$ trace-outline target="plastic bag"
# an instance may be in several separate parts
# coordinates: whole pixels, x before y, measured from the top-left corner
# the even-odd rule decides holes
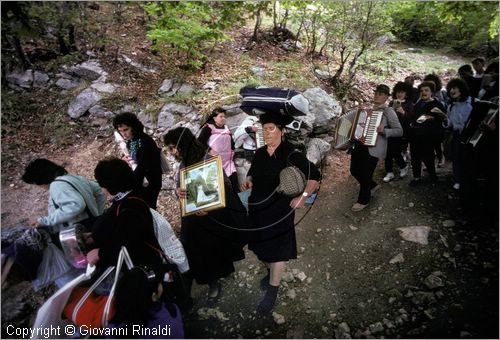
[[[64,253],[51,242],[49,242],[43,253],[43,258],[38,268],[37,275],[36,279],[32,281],[35,292],[36,291],[42,288],[55,281],[55,280],[69,271],[73,269],[73,267],[70,262],[66,258]]]
[[[88,265],[86,273],[82,274],[62,287],[43,304],[37,312],[37,316],[32,328],[34,331],[31,338],[34,339],[58,338],[57,334],[50,334],[53,335],[48,337],[43,332],[37,331],[39,330],[43,331],[47,327],[57,327],[62,325],[65,323],[62,319],[62,312],[73,289],[81,283],[88,280],[91,276],[96,267]]]

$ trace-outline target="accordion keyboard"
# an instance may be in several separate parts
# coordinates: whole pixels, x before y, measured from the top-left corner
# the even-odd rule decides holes
[[[254,124],[256,125],[257,130],[255,134],[256,136],[256,145],[257,149],[265,145],[264,137],[263,132],[263,128],[261,124],[259,123]]]
[[[367,117],[367,119],[364,140],[364,145],[370,146],[374,146],[376,144],[376,140],[378,135],[377,129],[381,122],[382,117],[383,113],[382,111],[373,111],[372,114]]]

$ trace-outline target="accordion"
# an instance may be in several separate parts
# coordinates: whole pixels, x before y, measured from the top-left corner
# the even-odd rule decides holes
[[[260,148],[266,144],[264,139],[263,130],[262,124],[261,124],[258,122],[254,124],[256,126],[256,130],[257,130],[255,134],[256,138],[256,147],[257,149]]]
[[[355,109],[339,117],[337,123],[335,134],[334,148],[336,149],[345,150],[351,147],[352,142],[356,141],[367,146],[375,146],[377,137],[378,137],[377,128],[380,124],[383,116],[383,111],[376,111],[361,109]]]

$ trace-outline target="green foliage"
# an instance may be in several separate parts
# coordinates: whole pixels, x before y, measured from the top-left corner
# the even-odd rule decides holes
[[[304,70],[304,66],[303,62],[291,58],[290,60],[278,61],[270,63],[264,79],[267,86],[275,86],[279,87],[286,83],[286,87],[293,88],[302,91],[313,85],[303,74],[310,70]]]
[[[184,1],[176,2],[149,2],[144,5],[145,10],[154,19],[148,31],[148,38],[152,40],[154,48],[176,53],[185,58],[188,65],[194,68],[200,68],[206,60],[208,51],[218,43],[226,38],[224,31],[238,20],[236,4],[231,2],[188,2]]]
[[[473,2],[458,1],[448,2],[415,2],[394,2],[388,3],[387,8],[394,22],[393,32],[400,40],[417,44],[438,47],[449,46],[463,53],[476,54],[498,55],[498,2],[477,1]]]

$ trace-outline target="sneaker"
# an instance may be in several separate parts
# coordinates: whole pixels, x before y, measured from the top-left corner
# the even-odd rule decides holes
[[[400,178],[402,178],[406,177],[406,174],[407,176],[409,170],[409,166],[408,165],[404,167],[405,168],[400,169]]]
[[[394,179],[395,176],[394,175],[392,172],[388,172],[384,178],[383,177],[383,181],[387,183],[388,182],[389,182],[393,179]]]
[[[420,184],[421,180],[421,178],[415,178],[411,180],[409,184],[409,186],[414,187]]]
[[[368,204],[364,205],[359,203],[355,203],[351,208],[352,211],[356,212],[360,211],[364,209],[368,206]]]
[[[460,184],[458,183],[454,183],[453,188],[455,190],[459,190],[460,188]]]

